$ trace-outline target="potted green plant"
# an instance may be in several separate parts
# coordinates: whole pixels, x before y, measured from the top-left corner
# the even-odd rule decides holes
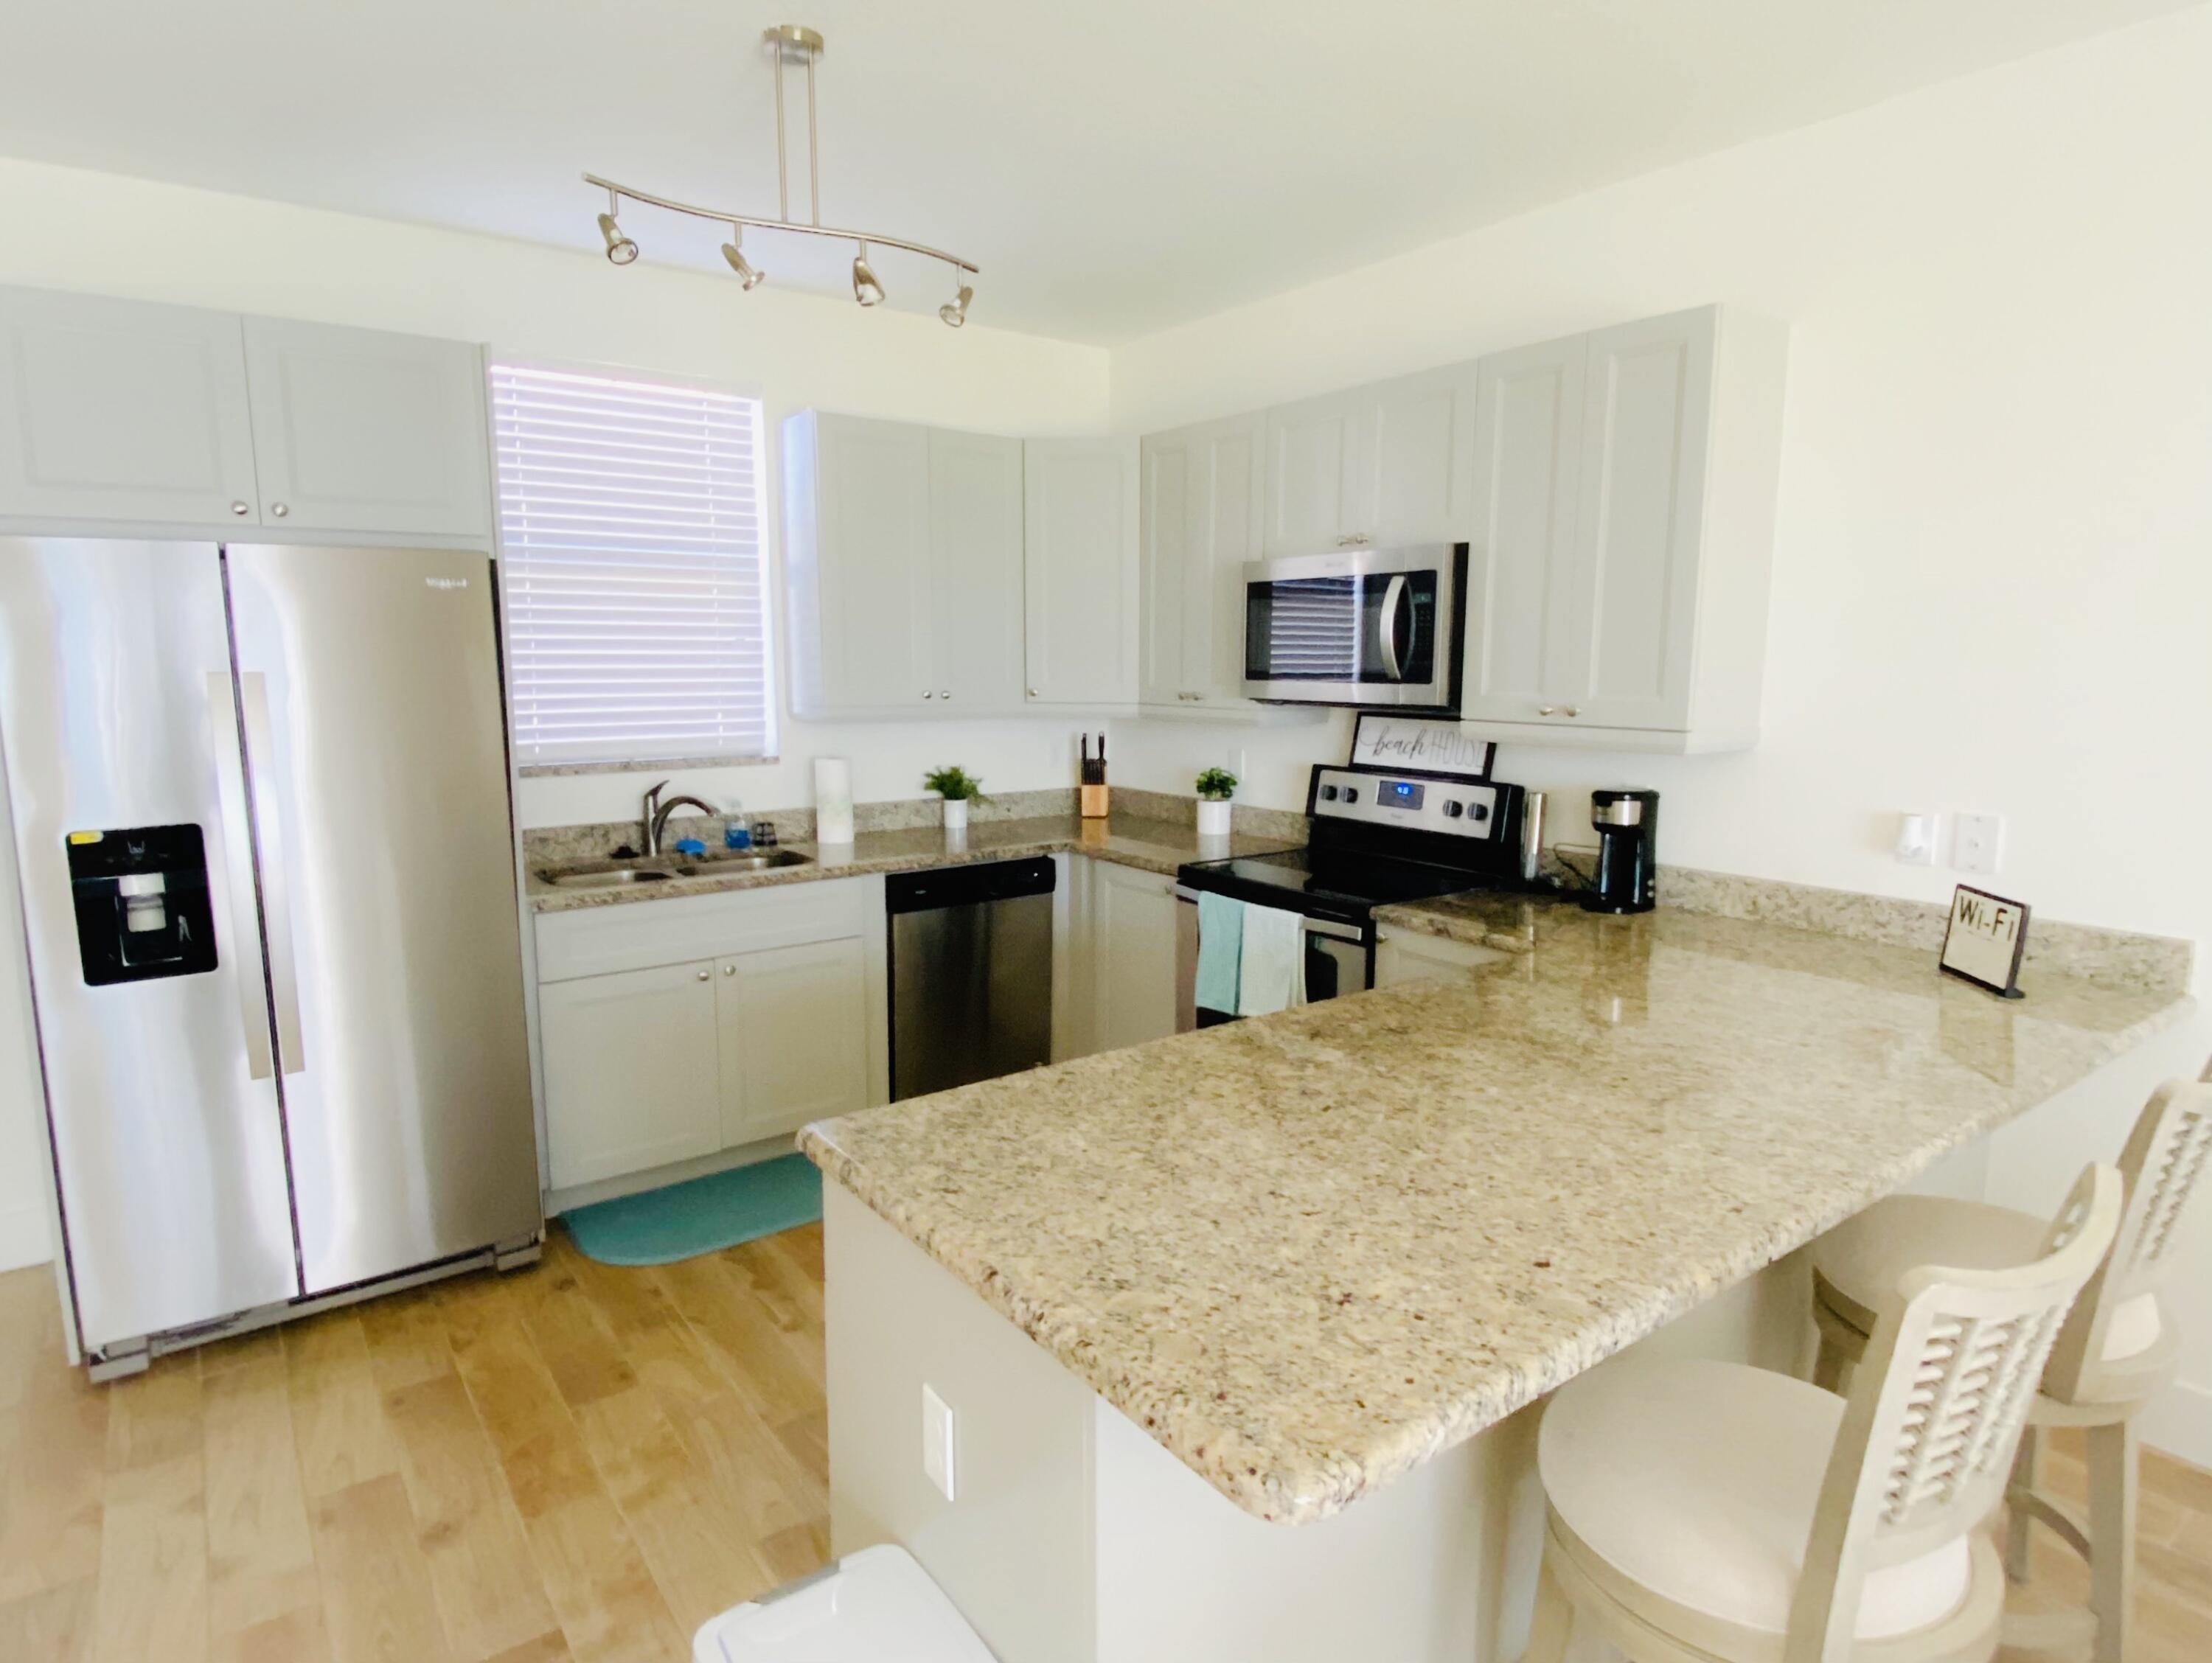
[[[960,833],[968,829],[969,803],[986,801],[980,780],[958,766],[941,766],[925,775],[925,790],[937,793],[943,800],[943,825],[947,833]]]
[[[1231,829],[1232,809],[1231,799],[1238,783],[1237,777],[1224,768],[1215,767],[1206,769],[1197,776],[1194,787],[1199,799],[1197,805],[1197,830],[1200,838],[1227,836]]]

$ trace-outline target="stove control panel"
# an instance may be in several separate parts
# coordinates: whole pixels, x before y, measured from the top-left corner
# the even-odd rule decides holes
[[[1309,812],[1316,816],[1407,828],[1475,839],[1500,837],[1498,788],[1487,783],[1403,777],[1321,767],[1315,771]]]

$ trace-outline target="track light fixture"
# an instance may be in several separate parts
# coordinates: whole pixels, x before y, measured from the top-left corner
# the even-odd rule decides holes
[[[868,261],[872,243],[940,261],[953,268],[958,285],[956,299],[939,308],[939,318],[951,327],[963,327],[973,291],[965,280],[979,269],[957,255],[910,240],[824,226],[821,223],[814,84],[816,62],[824,50],[822,34],[801,25],[782,24],[763,31],[762,40],[773,59],[780,213],[775,218],[738,214],[694,205],[620,185],[595,174],[585,173],[586,182],[609,193],[609,209],[597,218],[610,261],[621,266],[635,261],[639,248],[617,222],[623,202],[629,201],[731,226],[732,235],[720,252],[747,291],[757,286],[766,275],[744,257],[741,234],[747,228],[851,241],[858,246],[852,267],[853,297],[862,307],[874,307],[884,300],[884,289]],[[804,67],[808,151],[809,220],[799,222],[790,216],[783,74],[787,62]]]
[[[741,251],[742,227],[733,225],[731,240],[722,245],[721,252],[726,261],[741,281],[742,288],[748,293],[764,280],[765,273],[747,261]]]
[[[606,256],[610,262],[618,266],[627,265],[638,258],[639,250],[636,243],[624,234],[618,223],[619,199],[611,189],[609,210],[598,215],[597,222],[604,240]]]
[[[866,259],[867,244],[862,240],[852,266],[852,280],[854,299],[862,307],[873,307],[884,299],[884,292]]]

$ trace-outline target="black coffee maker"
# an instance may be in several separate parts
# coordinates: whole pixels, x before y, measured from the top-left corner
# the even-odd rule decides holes
[[[1656,903],[1656,832],[1659,795],[1655,790],[1614,788],[1592,791],[1592,818],[1599,841],[1597,862],[1591,888],[1582,896],[1583,907],[1595,912],[1624,914],[1650,911]]]

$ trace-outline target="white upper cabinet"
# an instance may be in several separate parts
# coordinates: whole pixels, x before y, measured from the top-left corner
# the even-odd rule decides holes
[[[1140,585],[1139,698],[1144,703],[1176,708],[1250,709],[1241,694],[1244,563],[1260,556],[1265,418],[1255,415],[1147,437],[1140,449],[1143,483]]]
[[[1366,390],[1374,431],[1370,523],[1365,529],[1371,544],[1386,547],[1466,541],[1473,519],[1475,364],[1467,363],[1395,379]]]
[[[802,717],[938,708],[929,557],[931,464],[930,432],[911,425],[805,411],[783,423],[784,504],[794,712]]]
[[[1031,706],[1134,704],[1137,696],[1139,469],[1136,442],[1131,440],[1031,440],[1024,445],[1024,555],[1026,620],[1026,696]]]
[[[1382,547],[1465,540],[1472,518],[1475,366],[1466,363],[1279,407],[1266,415],[1263,546],[1268,556],[1318,552],[1341,547]]]
[[[957,715],[1015,711],[1024,703],[1024,446],[1019,440],[932,429],[929,434],[929,551],[934,616],[934,680],[941,713]]]
[[[1479,518],[1471,543],[1465,624],[1466,653],[1462,713],[1467,717],[1524,720],[1558,688],[1554,636],[1573,637],[1562,616],[1577,525],[1587,339],[1577,337],[1493,355],[1480,361],[1475,421]]]
[[[438,537],[489,548],[492,529],[482,354],[473,344],[86,296],[0,288],[0,517],[44,523],[155,524],[220,528]]]
[[[1023,440],[808,411],[783,423],[784,505],[794,713],[802,716],[1001,714],[1025,708]]]
[[[486,538],[491,531],[482,355],[475,345],[385,332],[248,317],[243,323],[263,524],[272,527]]]
[[[1372,414],[1359,392],[1329,395],[1272,410],[1265,416],[1265,444],[1263,551],[1268,556],[1316,552],[1352,544],[1372,531]]]
[[[240,319],[233,314],[82,295],[0,288],[0,516],[34,519],[214,524],[258,520],[259,499]]]
[[[1747,748],[1758,734],[1786,352],[1786,331],[1767,321],[1709,307],[1498,355],[1482,361],[1478,397],[1476,525],[1471,552],[1462,713],[1497,740],[1629,750],[1691,751]]]

